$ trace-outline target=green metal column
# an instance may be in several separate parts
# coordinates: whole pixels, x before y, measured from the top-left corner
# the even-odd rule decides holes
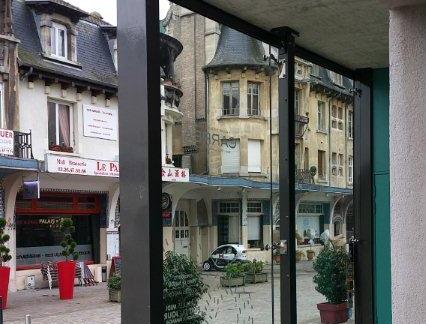
[[[374,252],[375,256],[374,267],[375,314],[376,320],[376,324],[392,324],[391,286],[390,217],[389,158],[389,70],[387,69],[377,69],[373,71],[373,175],[374,237]]]

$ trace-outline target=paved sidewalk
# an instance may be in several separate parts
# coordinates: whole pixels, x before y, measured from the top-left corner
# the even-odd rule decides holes
[[[58,289],[29,290],[10,294],[9,301],[9,307],[4,313],[5,324],[25,324],[25,314],[31,314],[33,324],[119,324],[121,312],[120,304],[108,302],[108,295],[106,283],[91,287],[75,287],[75,299],[68,301],[59,301]],[[200,303],[200,309],[207,314],[206,321],[210,324],[270,324],[272,320],[272,311],[271,276],[269,282],[265,283],[229,289],[220,288],[219,277],[224,274],[217,272],[202,272],[203,279],[210,286]],[[320,320],[316,304],[324,300],[322,296],[314,290],[312,263],[305,261],[297,264],[297,286],[298,324],[319,324]],[[274,268],[275,306],[275,323],[279,323],[279,292],[280,288],[279,277],[279,267]]]
[[[25,323],[25,315],[30,314],[32,318],[32,324],[72,324],[95,324],[99,323],[106,324],[119,324],[121,313],[120,304],[108,302],[107,284],[103,283],[96,286],[88,287],[75,287],[75,292],[74,299],[69,301],[60,301],[58,289],[47,290],[49,289],[27,291],[22,291],[15,293],[11,293],[8,302],[9,308],[4,311],[4,316],[5,324],[21,324]]]

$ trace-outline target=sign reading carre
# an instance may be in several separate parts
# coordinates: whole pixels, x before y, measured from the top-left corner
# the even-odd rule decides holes
[[[118,140],[118,114],[116,109],[104,108],[95,106],[87,105],[83,105],[83,135],[87,137],[91,137],[104,139],[111,140]]]

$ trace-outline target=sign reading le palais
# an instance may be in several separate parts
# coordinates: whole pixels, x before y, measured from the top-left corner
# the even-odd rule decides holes
[[[52,154],[47,154],[46,159],[46,171],[53,173],[60,173],[76,175],[90,176],[119,177],[119,162],[115,161],[94,160],[68,156],[64,156]],[[162,167],[162,181],[173,182],[189,182],[189,169],[185,168],[166,167]]]
[[[84,127],[83,132],[84,136],[88,137],[92,137],[110,140],[118,140],[118,119],[117,110],[88,105],[83,105],[83,119]]]
[[[14,132],[9,130],[1,129],[0,130],[0,154],[5,155],[14,155]]]
[[[46,160],[47,162],[47,171],[54,173],[61,173],[79,175],[95,176],[114,177],[119,177],[119,163],[115,161],[108,161],[98,160],[84,159],[72,157],[64,156],[52,155],[48,155]]]

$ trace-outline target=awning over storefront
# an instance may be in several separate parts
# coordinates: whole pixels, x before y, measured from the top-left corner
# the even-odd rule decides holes
[[[265,182],[255,181],[247,179],[236,177],[216,177],[210,176],[190,175],[189,180],[190,183],[210,186],[221,187],[238,187],[250,189],[271,190],[271,182]],[[318,192],[338,194],[351,195],[352,193],[352,189],[318,185],[319,184],[310,184],[296,183],[296,192]],[[279,190],[279,183],[273,181],[272,186],[272,190],[276,192]]]

